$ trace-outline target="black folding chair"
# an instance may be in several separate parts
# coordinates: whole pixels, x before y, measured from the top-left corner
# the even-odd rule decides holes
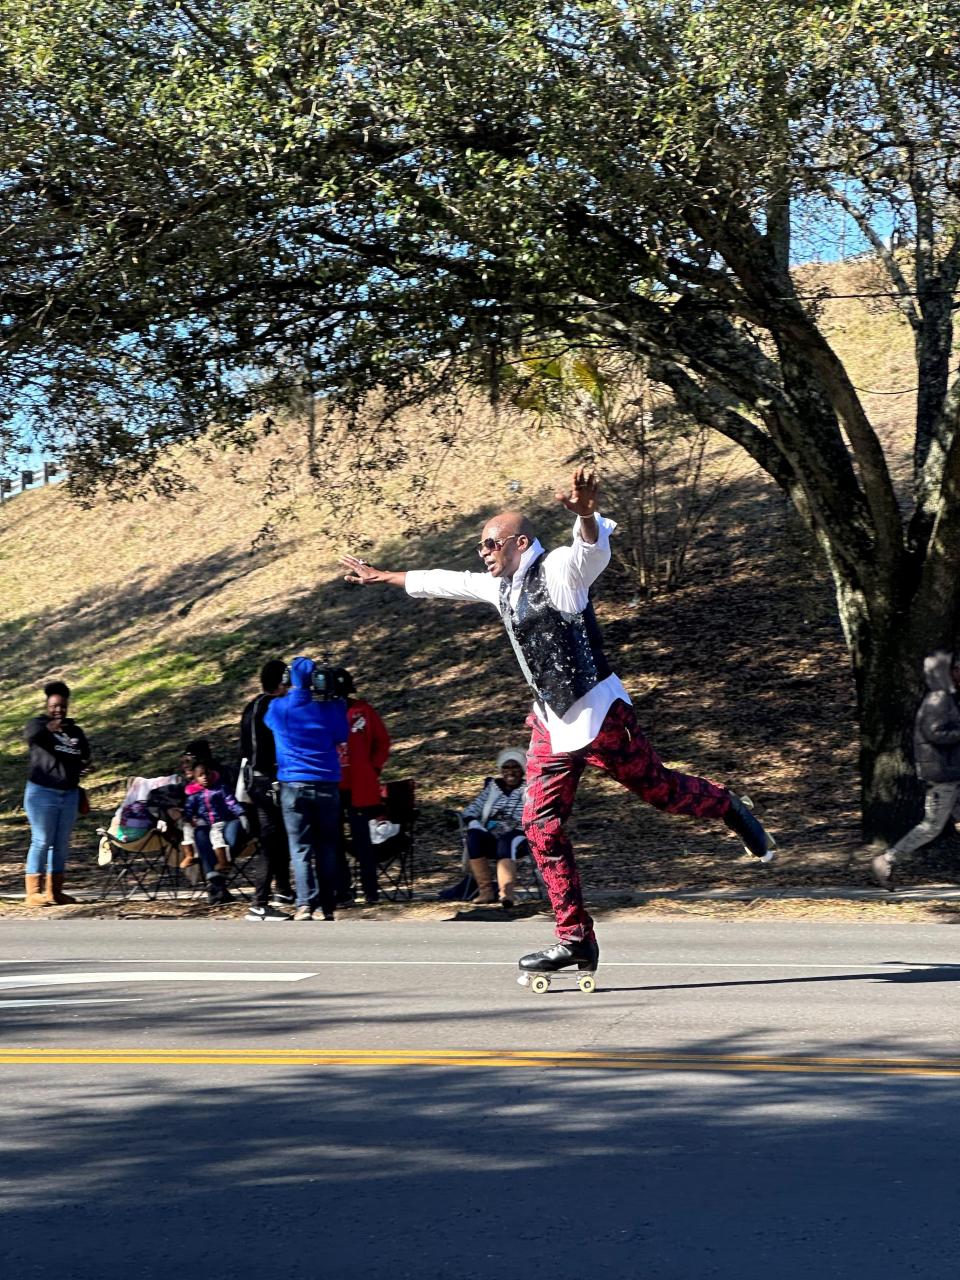
[[[415,833],[417,813],[415,801],[415,785],[413,779],[401,779],[381,785],[382,817],[398,826],[398,832],[381,843],[371,845],[377,860],[377,876],[379,893],[390,901],[413,898]],[[346,851],[349,855],[354,889],[359,887],[359,865],[354,856],[347,823],[344,830]]]
[[[227,889],[246,900],[253,897],[253,892],[256,888],[256,881],[254,877],[254,866],[260,855],[259,840],[254,836],[249,836],[241,847],[230,853],[230,870],[226,878]]]
[[[100,838],[98,860],[107,875],[107,886],[102,896],[128,899],[141,892],[151,902],[163,897],[171,899],[198,896],[205,887],[204,874],[199,860],[186,868],[180,868],[181,850],[169,831],[163,832],[154,827],[138,840],[121,840],[99,827]],[[245,900],[251,898],[254,889],[253,864],[259,853],[258,842],[253,838],[247,840],[235,856],[231,855],[230,868],[226,878],[227,888]]]
[[[180,895],[181,885],[187,883],[187,873],[180,869],[180,851],[178,845],[164,833],[153,827],[137,840],[121,840],[99,827],[100,838],[98,860],[107,877],[107,886],[103,895],[105,899],[115,895],[124,900],[140,892],[149,900],[154,901],[163,896],[175,899]]]

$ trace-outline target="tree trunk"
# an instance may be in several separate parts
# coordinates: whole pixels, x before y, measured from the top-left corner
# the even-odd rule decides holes
[[[857,696],[860,739],[859,754],[862,834],[865,840],[881,839],[892,844],[920,818],[922,789],[913,766],[913,723],[923,692],[922,668],[924,653],[911,643],[895,617],[890,624],[874,624],[867,633],[865,646],[854,645],[853,660]]]
[[[886,573],[862,580],[837,553],[837,547],[827,538],[820,538],[833,576],[836,600],[854,676],[859,734],[859,770],[861,794],[861,829],[865,841],[880,839],[892,844],[918,820],[921,791],[913,764],[913,725],[924,690],[923,659],[937,644],[930,641],[937,631],[918,603],[918,575],[908,560]]]
[[[953,340],[952,295],[938,295],[923,299],[923,324],[916,338],[915,347],[918,372],[918,391],[914,453],[914,474],[920,477],[938,427],[948,391],[950,371],[950,356]]]

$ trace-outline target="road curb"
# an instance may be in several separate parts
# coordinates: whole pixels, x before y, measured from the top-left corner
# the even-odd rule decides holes
[[[919,902],[960,901],[960,887],[943,885],[888,891],[877,888],[812,888],[771,890],[735,889],[698,890],[598,890],[587,894],[590,904],[637,906],[659,901],[719,903],[726,902],[802,902],[821,903],[826,901],[897,902]],[[108,899],[74,890],[78,905],[91,906],[115,906],[123,903],[144,904],[157,901],[140,894],[121,899]],[[387,908],[441,902],[435,895],[414,893],[411,902],[383,903]],[[0,894],[0,903],[18,904],[24,902],[25,894],[21,892]],[[180,899],[162,899],[164,906],[180,900],[185,906],[196,899],[184,897]],[[469,906],[474,904],[446,902],[449,907]],[[522,905],[537,905],[537,900],[532,899]]]

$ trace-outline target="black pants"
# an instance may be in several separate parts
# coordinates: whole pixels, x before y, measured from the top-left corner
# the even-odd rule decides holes
[[[467,852],[469,858],[509,859],[513,857],[512,848],[514,839],[523,834],[519,829],[511,830],[497,834],[477,828],[468,828],[466,832]],[[518,853],[529,856],[529,847],[524,839],[522,846],[518,846]]]
[[[370,838],[369,823],[370,819],[382,813],[382,806],[359,807],[351,805],[349,792],[341,791],[342,821],[349,825],[352,853],[359,866],[362,892],[367,903],[374,902],[379,898],[377,871],[378,861]],[[350,870],[345,850],[341,844],[338,861],[338,898],[342,900],[352,895]]]
[[[256,818],[259,837],[259,855],[251,868],[252,878],[255,886],[254,905],[260,907],[268,906],[272,882],[279,894],[292,895],[290,873],[290,857],[287,835],[282,814],[275,798],[271,782],[265,779],[254,779],[249,791]]]

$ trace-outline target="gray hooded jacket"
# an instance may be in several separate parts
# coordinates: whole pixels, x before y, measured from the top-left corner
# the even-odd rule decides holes
[[[927,656],[924,662],[924,678],[930,691],[924,698],[917,713],[914,730],[915,765],[918,776],[925,782],[942,783],[960,781],[960,713],[951,674],[952,656],[949,652],[937,651]]]

